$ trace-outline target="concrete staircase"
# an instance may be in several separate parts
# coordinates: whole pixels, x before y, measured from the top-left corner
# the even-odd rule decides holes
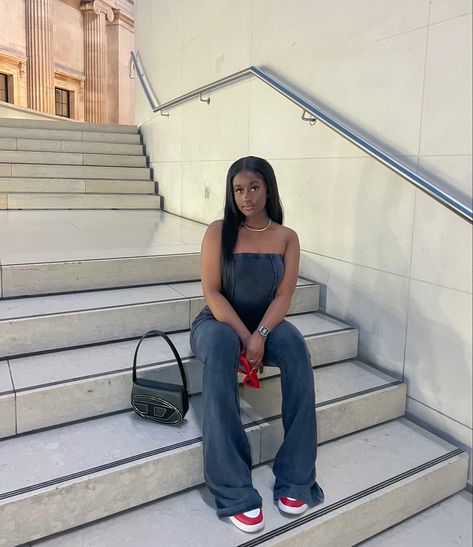
[[[0,119],[0,209],[160,209],[160,197],[156,195],[142,144],[136,126],[79,123],[66,121],[49,121],[21,119]]]
[[[272,474],[270,464],[283,437],[280,409],[281,397],[277,369],[266,367],[261,391],[241,390],[242,419],[252,448],[255,484],[265,500],[266,529],[259,535],[249,536],[216,517],[211,498],[202,484],[201,404],[202,368],[189,347],[189,326],[204,304],[199,278],[199,255],[193,250],[205,227],[160,211],[78,212],[0,211],[0,228],[8,237],[0,245],[0,438],[0,547],[27,544],[107,547],[141,543],[180,546],[292,545],[351,546],[466,487],[467,454],[405,419],[406,384],[358,360],[358,330],[319,309],[319,285],[300,277],[288,317],[304,335],[312,357],[317,395],[319,453],[316,477],[327,495],[325,502],[299,518],[287,519],[271,503]],[[142,420],[130,410],[131,364],[137,337],[153,326],[169,331],[184,361],[192,393],[190,410],[181,426],[162,426]],[[177,378],[176,364],[162,339],[150,339],[143,343],[139,374],[166,379]],[[83,245],[86,236],[69,237],[63,259],[44,248],[67,214],[79,228],[83,220],[92,247],[81,253],[74,246]],[[7,226],[11,222],[44,253],[11,255]],[[149,254],[143,255],[141,246],[123,251],[123,229],[139,226],[149,240]],[[97,250],[98,233],[110,230],[112,220],[117,224],[115,254],[109,246]],[[152,252],[153,230],[158,241],[170,245],[162,252]],[[89,129],[70,131],[68,127],[54,132],[90,136]],[[123,133],[110,133],[102,126],[100,134],[115,138]],[[59,165],[42,165],[43,174]],[[122,136],[138,138],[125,128]],[[52,129],[27,128],[30,133]],[[188,242],[188,251],[178,251]],[[90,143],[80,138],[77,145]],[[89,152],[74,152],[85,157]]]

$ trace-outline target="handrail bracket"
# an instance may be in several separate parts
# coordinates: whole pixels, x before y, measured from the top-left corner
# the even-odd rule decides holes
[[[204,94],[200,93],[200,101],[202,102],[206,102],[209,106],[210,104],[210,97],[204,98],[203,99],[203,95]]]
[[[307,121],[308,121],[311,126],[315,125],[317,121],[317,118],[313,116],[309,115],[309,113],[305,110],[304,109],[301,118],[302,120]],[[307,116],[305,115],[308,114]]]

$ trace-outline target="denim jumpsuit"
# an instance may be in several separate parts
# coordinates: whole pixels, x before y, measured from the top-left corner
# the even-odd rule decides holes
[[[190,334],[190,345],[197,358],[204,364],[203,389],[203,437],[204,475],[208,487],[215,497],[218,517],[230,516],[261,507],[262,499],[252,484],[250,446],[240,419],[237,370],[241,344],[239,337],[231,326],[215,319],[209,307],[205,306],[192,323]],[[269,333],[265,343],[264,365],[280,367],[282,392],[282,418],[284,430],[284,440],[274,460],[273,471],[276,478],[274,489],[274,501],[283,496],[292,497],[313,506],[323,502],[324,493],[315,480],[315,463],[317,451],[315,396],[311,357],[302,334],[288,321],[284,320]],[[222,292],[251,333],[255,331],[274,296],[284,274],[284,263],[282,255],[271,253],[236,253],[230,265],[230,284]],[[261,396],[265,396],[263,383]]]

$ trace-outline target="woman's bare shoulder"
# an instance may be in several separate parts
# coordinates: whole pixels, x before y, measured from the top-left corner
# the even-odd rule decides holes
[[[278,223],[274,223],[275,225],[275,229],[279,234],[281,236],[287,241],[291,240],[298,237],[296,231],[289,227]]]
[[[221,233],[223,224],[223,219],[218,219],[220,220],[215,220],[208,225],[207,228],[207,232],[217,233]]]
[[[218,231],[221,230],[223,223],[223,219],[217,219],[209,224],[207,229],[210,230],[214,231]]]
[[[293,234],[297,233],[291,228],[285,225],[277,224],[276,224],[278,228],[282,230],[282,232],[288,235],[292,233]]]
[[[204,239],[209,240],[216,241],[220,239],[221,237],[222,231],[223,219],[219,219],[214,221],[208,225],[205,235]]]

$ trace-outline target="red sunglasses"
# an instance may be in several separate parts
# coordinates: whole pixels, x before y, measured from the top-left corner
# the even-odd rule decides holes
[[[260,381],[257,374],[257,370],[251,368],[244,354],[240,353],[239,365],[238,367],[240,373],[245,374],[243,381],[243,385],[256,389],[260,389]]]

